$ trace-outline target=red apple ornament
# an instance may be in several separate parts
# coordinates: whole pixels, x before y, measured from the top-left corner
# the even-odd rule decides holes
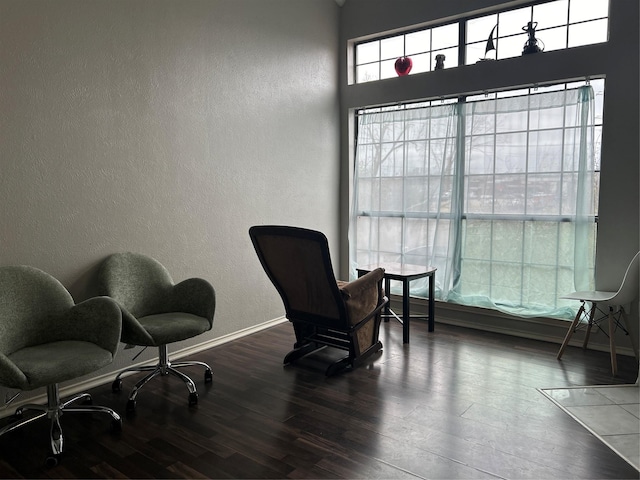
[[[396,73],[400,76],[404,76],[408,75],[412,68],[412,62],[411,58],[406,56],[402,56],[397,59],[394,65]]]

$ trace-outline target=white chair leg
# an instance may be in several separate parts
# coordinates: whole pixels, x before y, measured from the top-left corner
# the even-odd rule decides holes
[[[591,302],[593,303],[592,304],[589,315],[588,324],[583,344],[583,348],[586,349],[590,338],[590,334],[592,329],[594,318],[596,310],[596,303]]]
[[[609,307],[608,319],[609,327],[610,353],[611,351],[611,363],[613,377],[617,375],[617,363],[615,341],[615,320],[613,314],[613,307]]]
[[[619,308],[621,309],[620,313],[624,322],[624,325],[627,330],[629,335],[636,360],[640,362],[640,358],[637,339],[634,332],[634,328],[629,329],[629,323],[628,318],[626,312],[622,306]]]
[[[560,360],[562,356],[564,351],[570,340],[572,335],[580,320],[581,316],[584,311],[584,301],[580,307],[576,316],[569,328],[567,333],[557,355],[557,359]]]

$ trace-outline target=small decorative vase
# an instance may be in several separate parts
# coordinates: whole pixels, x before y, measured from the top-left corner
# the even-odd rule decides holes
[[[538,46],[538,41],[535,36],[535,31],[538,24],[537,22],[528,22],[526,26],[521,29],[526,32],[528,36],[528,39],[524,46],[522,54],[523,55],[542,52],[544,50]]]
[[[394,64],[395,70],[398,76],[404,76],[408,75],[412,68],[412,62],[411,57],[403,56],[398,58]]]

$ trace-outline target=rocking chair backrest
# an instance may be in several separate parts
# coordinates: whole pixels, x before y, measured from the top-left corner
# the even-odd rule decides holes
[[[291,226],[255,226],[250,228],[249,233],[259,259],[265,271],[279,293],[284,304],[287,318],[291,321],[311,322],[329,327],[348,328],[348,322],[345,304],[340,293],[331,263],[327,238],[320,232]]]

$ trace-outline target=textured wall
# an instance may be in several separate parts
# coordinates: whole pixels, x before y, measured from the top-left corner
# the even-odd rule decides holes
[[[283,315],[283,307],[254,254],[247,231],[255,223],[282,223],[321,229],[338,249],[339,144],[337,78],[339,6],[331,0],[0,0],[0,265],[29,264],[55,275],[80,302],[94,293],[94,278],[99,261],[112,252],[130,250],[152,255],[166,265],[177,282],[192,275],[206,278],[217,288],[218,305],[214,327],[204,340],[249,327]],[[129,361],[129,355],[118,358],[117,367]]]

